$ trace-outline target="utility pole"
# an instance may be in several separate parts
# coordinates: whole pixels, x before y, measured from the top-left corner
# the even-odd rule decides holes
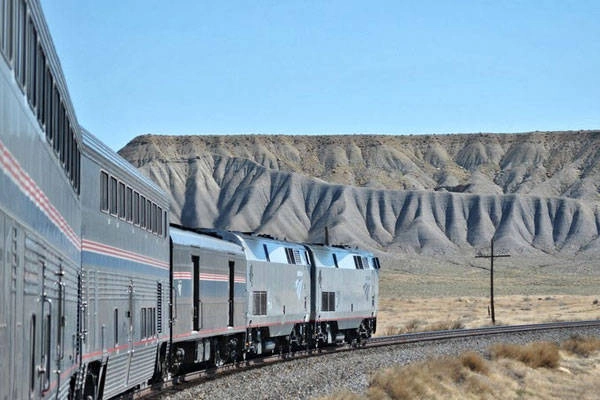
[[[494,258],[505,257],[510,257],[510,255],[494,255],[494,241],[492,237],[491,242],[491,253],[489,256],[481,255],[476,256],[476,258],[490,258],[490,306],[492,323],[495,325],[494,295]]]

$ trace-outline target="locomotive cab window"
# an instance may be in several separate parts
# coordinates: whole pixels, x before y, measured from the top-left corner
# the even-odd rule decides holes
[[[289,248],[285,248],[287,260],[289,264],[301,264],[301,258],[300,253],[298,249]]]

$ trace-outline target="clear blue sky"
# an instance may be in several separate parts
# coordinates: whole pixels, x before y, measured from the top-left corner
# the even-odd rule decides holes
[[[399,134],[481,132],[518,132],[536,130],[571,130],[600,128],[600,0],[553,1],[535,0],[513,1],[259,1],[143,1],[41,0],[80,123],[116,150],[139,134],[220,134],[239,133],[294,134],[377,133]]]

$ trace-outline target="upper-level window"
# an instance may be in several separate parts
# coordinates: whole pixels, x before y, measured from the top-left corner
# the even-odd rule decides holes
[[[152,217],[151,219],[152,204],[150,200],[148,199],[146,199],[146,229],[151,231],[152,229]]]
[[[14,9],[12,0],[0,0],[0,47],[4,55],[10,63],[13,58],[13,38],[14,30],[13,21]]]
[[[117,215],[117,198],[118,200],[117,193],[117,182],[116,178],[112,177],[110,179],[110,213],[114,215]]]
[[[134,192],[133,205],[133,223],[137,225],[139,225],[140,221],[139,214],[139,210],[140,196],[138,192]]]
[[[140,196],[140,225],[142,228],[146,228],[146,200],[144,196]]]
[[[102,211],[108,212],[109,208],[109,193],[108,178],[108,174],[105,172],[101,172],[100,179],[100,207]]]
[[[157,227],[157,234],[160,236],[164,235],[163,234],[163,212],[161,207],[158,207],[157,210],[157,222],[158,220]]]
[[[160,207],[150,199],[133,190],[133,188],[120,181],[115,177],[104,171],[100,171],[100,188],[99,192],[100,210],[111,214],[138,226],[162,237],[166,237],[167,232],[168,220],[167,211]]]
[[[152,229],[151,229],[153,233],[157,233],[158,231],[158,227],[157,210],[157,206],[156,204],[152,204],[151,221],[152,219]]]
[[[128,222],[132,222],[132,196],[133,192],[131,187],[127,187],[126,192],[125,217]]]
[[[123,219],[125,218],[125,206],[126,202],[125,195],[125,187],[124,183],[120,182],[119,181],[118,192],[118,216]]]

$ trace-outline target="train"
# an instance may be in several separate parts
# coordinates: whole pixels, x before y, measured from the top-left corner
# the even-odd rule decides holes
[[[0,264],[0,362],[4,370],[0,377],[0,399],[100,399],[120,396],[192,370],[273,354],[338,344],[359,345],[376,332],[380,260],[371,252],[351,247],[293,242],[255,233],[181,226],[170,223],[168,194],[78,123],[56,52],[38,0],[0,0]]]

